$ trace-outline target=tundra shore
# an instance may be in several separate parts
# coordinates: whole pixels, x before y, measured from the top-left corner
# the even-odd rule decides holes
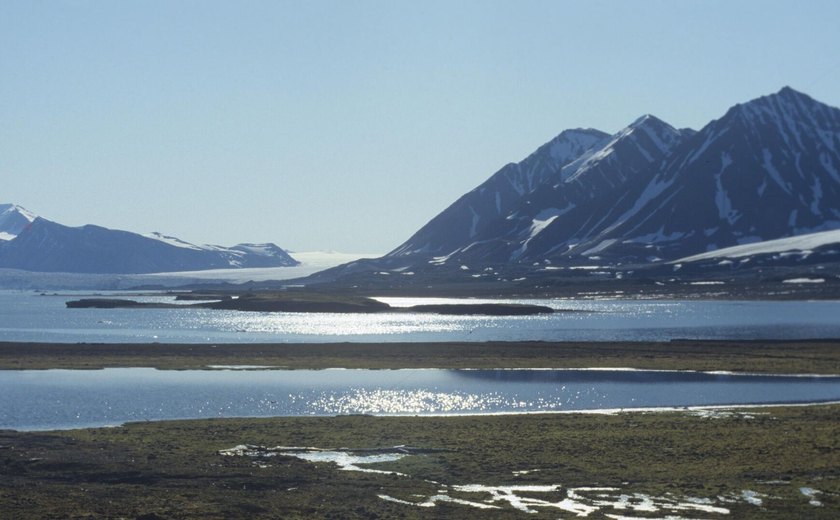
[[[374,369],[429,368],[625,368],[668,370],[728,371],[745,373],[840,374],[840,340],[766,341],[704,341],[686,340],[663,342],[553,342],[337,343],[208,344],[36,343],[0,342],[0,369],[96,369],[110,367],[150,367],[162,369],[205,369],[213,366],[246,365],[280,369],[365,368]]]

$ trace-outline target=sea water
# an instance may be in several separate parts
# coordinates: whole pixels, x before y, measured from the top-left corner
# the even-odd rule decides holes
[[[494,316],[451,316],[409,313],[353,314],[314,314],[225,311],[189,308],[179,309],[67,309],[66,301],[92,295],[87,294],[41,295],[30,292],[0,291],[0,341],[89,342],[233,343],[280,342],[377,342],[514,341],[536,340],[551,341],[665,341],[673,339],[792,339],[840,337],[840,301],[694,301],[515,299],[493,300],[421,298],[381,298],[393,306],[405,306],[426,303],[455,303],[491,301],[546,305],[557,311],[550,315],[502,317]],[[131,300],[175,303],[174,296],[132,295]],[[98,293],[96,297],[119,296],[118,294]]]

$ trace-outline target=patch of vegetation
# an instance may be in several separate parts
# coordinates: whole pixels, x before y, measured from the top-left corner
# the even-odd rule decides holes
[[[726,504],[733,518],[836,518],[840,503],[840,405],[817,406],[769,408],[708,418],[680,412],[626,413],[610,416],[584,414],[445,417],[366,417],[239,419],[137,423],[122,427],[53,432],[0,432],[0,500],[4,517],[13,518],[483,518],[557,518],[557,510],[528,514],[511,509],[479,510],[464,505],[441,503],[430,509],[380,500],[381,494],[411,501],[436,494],[441,484],[604,486],[619,488],[626,494],[670,495],[708,498],[741,496],[746,489],[768,496],[760,507],[741,500]],[[244,443],[263,445],[372,448],[406,444],[436,451],[374,466],[410,475],[402,476],[344,471],[329,463],[311,463],[289,457],[274,457],[258,462],[245,457],[222,457],[217,452]],[[810,505],[801,487],[818,489],[821,506]]]

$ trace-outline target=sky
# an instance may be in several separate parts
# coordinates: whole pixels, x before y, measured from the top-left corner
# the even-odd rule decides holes
[[[834,0],[784,1],[760,0],[649,1],[341,0],[284,1],[144,0],[0,0],[0,203],[14,202],[48,219],[76,227],[89,223],[137,232],[159,231],[195,243],[273,242],[288,250],[384,253],[398,246],[430,219],[509,162],[518,162],[566,128],[588,127],[615,133],[643,114],[651,113],[675,126],[699,129],[734,105],[790,86],[832,106],[840,106],[840,3]]]

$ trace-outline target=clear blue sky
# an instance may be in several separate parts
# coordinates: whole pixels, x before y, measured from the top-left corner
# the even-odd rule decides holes
[[[533,0],[221,1],[0,0],[0,202],[16,202],[50,219],[70,225],[90,223],[139,232],[162,231],[193,242],[229,245],[244,241],[271,241],[296,251],[327,249],[357,252],[386,252],[506,163],[518,161],[565,128],[590,126],[612,133],[649,112],[677,126],[699,128],[732,105],[791,86],[833,106],[840,106],[840,1],[539,1]]]

